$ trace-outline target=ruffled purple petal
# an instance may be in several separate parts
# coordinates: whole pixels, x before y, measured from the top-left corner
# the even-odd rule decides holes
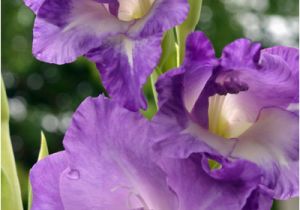
[[[286,75],[285,79],[283,76],[281,76],[286,80],[280,81],[281,88],[285,92],[281,95],[285,95],[286,98],[291,97],[294,99],[293,102],[298,103],[299,101],[299,95],[298,91],[299,87],[299,50],[295,48],[286,47],[280,46],[268,48],[261,51],[261,64],[266,71],[274,72],[273,74],[277,73],[277,75],[282,75]],[[284,83],[284,87],[283,84],[281,84]]]
[[[158,93],[159,111],[157,115],[156,114],[152,120],[153,128],[152,134],[157,134],[154,141],[158,141],[163,138],[167,136],[171,135],[175,132],[180,132],[187,125],[188,119],[188,115],[184,106],[182,98],[183,80],[183,75],[184,69],[179,68],[175,70],[169,71],[161,76],[156,84],[156,89]]]
[[[262,53],[268,53],[279,57],[287,63],[294,74],[295,75],[299,74],[299,50],[295,48],[288,47],[282,46],[274,46],[276,47],[267,48],[262,50]]]
[[[186,48],[186,57],[183,66],[185,70],[184,79],[184,92],[183,97],[186,108],[189,112],[191,112],[195,104],[206,84],[209,79],[212,75],[213,68],[218,64],[213,47],[211,43],[208,39],[203,32],[194,32],[189,35],[187,39]]]
[[[271,209],[273,201],[273,200],[272,196],[269,195],[273,193],[271,192],[268,193],[268,190],[262,188],[265,188],[261,186],[260,186],[255,190],[254,190],[248,198],[246,203],[242,210],[266,210]]]
[[[239,39],[227,45],[223,50],[221,58],[221,64],[222,66],[227,68],[227,69],[256,68],[259,57],[259,54],[261,49],[261,45],[258,43],[254,43],[247,39]]]
[[[62,202],[60,195],[60,176],[63,171],[68,167],[65,152],[60,152],[51,155],[45,158],[34,165],[30,172],[30,179],[32,187],[33,197],[32,206],[31,210],[48,210],[52,209],[59,210],[63,210],[65,209]]]
[[[63,202],[65,209],[79,210],[86,209],[106,209],[111,210],[128,208],[131,209],[156,209],[173,210],[177,208],[177,201],[176,197],[167,185],[165,175],[157,165],[151,160],[150,151],[150,147],[151,143],[148,137],[148,128],[147,121],[141,117],[139,113],[131,112],[100,96],[97,98],[89,98],[84,101],[74,115],[70,126],[66,134],[64,141],[64,145],[66,149],[70,165],[70,169],[62,174],[61,181],[61,193]]]
[[[161,40],[161,35],[157,34],[146,39],[133,40],[122,36],[113,38],[105,41],[105,43],[100,47],[89,52],[86,56],[97,64],[97,66],[101,74],[102,80],[105,87],[110,96],[130,110],[136,111],[140,108],[146,109],[147,105],[142,93],[142,87],[146,81],[147,77],[151,74],[158,62],[161,52],[160,42]]]
[[[46,0],[43,5],[39,9],[33,31],[33,54],[40,60],[51,63],[62,64],[72,62],[79,56],[83,55],[93,48],[101,45],[102,39],[110,35],[117,34],[124,31],[128,28],[128,25],[120,22],[117,18],[109,13],[103,5],[92,0],[83,1],[81,0],[66,0],[62,1],[58,0]]]
[[[213,209],[224,210],[226,209],[239,210],[245,205],[248,198],[260,182],[261,174],[259,169],[253,164],[249,162],[240,160],[231,162],[223,158],[215,153],[213,156],[203,152],[208,150],[205,145],[199,141],[190,139],[173,139],[175,138],[155,144],[155,151],[160,154],[161,158],[159,163],[168,176],[168,183],[178,196],[179,202],[180,210],[196,210],[200,209],[207,210]],[[217,160],[221,165],[220,169],[210,170],[208,163],[209,159]]]
[[[144,17],[136,22],[130,29],[129,33],[133,35],[137,35],[143,37],[147,37],[153,35],[157,33],[161,33],[168,30],[184,21],[188,14],[189,8],[189,4],[187,0],[155,0],[149,13]]]
[[[287,199],[298,195],[298,176],[299,178],[298,167],[299,155],[298,157],[299,145],[298,139],[299,133],[299,129],[298,116],[290,112],[276,108],[267,108],[262,110],[256,123],[251,126],[248,130],[241,135],[231,155],[231,156],[245,159],[253,162],[260,166],[265,171],[265,177],[264,184],[271,189],[274,189],[274,197],[278,199]]]

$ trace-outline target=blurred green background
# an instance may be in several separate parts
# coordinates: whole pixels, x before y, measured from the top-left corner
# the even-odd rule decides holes
[[[78,59],[75,63],[58,66],[37,61],[31,54],[32,31],[34,16],[30,10],[24,6],[21,0],[2,0],[2,72],[8,95],[11,115],[10,128],[13,147],[18,167],[18,171],[21,182],[22,192],[25,206],[27,201],[27,174],[32,165],[36,162],[40,141],[40,133],[42,129],[47,139],[50,153],[62,150],[62,143],[63,135],[69,123],[71,115],[83,99],[88,96],[96,96],[104,91],[101,85],[98,73],[94,65],[83,58]],[[218,56],[226,44],[240,37],[247,37],[255,41],[262,42],[265,47],[273,45],[284,45],[298,47],[299,38],[298,17],[298,11],[299,5],[298,0],[203,0],[201,18],[197,28],[205,32],[214,45]],[[276,204],[275,209],[287,209]],[[146,87],[147,96],[151,95],[150,90]]]

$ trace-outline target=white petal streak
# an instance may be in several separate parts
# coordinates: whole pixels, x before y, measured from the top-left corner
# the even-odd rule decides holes
[[[124,37],[123,40],[124,51],[128,59],[128,62],[131,68],[133,68],[133,55],[134,43],[133,41],[128,39],[129,38]]]
[[[182,134],[186,134],[187,133],[192,135],[204,142],[212,148],[216,150],[221,154],[225,156],[228,156],[232,151],[236,142],[235,140],[231,139],[226,139],[212,133],[198,125],[194,123],[190,123],[190,124],[182,133]]]

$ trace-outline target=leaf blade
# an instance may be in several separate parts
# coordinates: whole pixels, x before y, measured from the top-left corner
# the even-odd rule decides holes
[[[1,175],[4,178],[2,183],[1,190],[1,208],[4,209],[23,210],[22,200],[21,193],[20,185],[17,173],[16,165],[10,138],[9,127],[9,110],[6,92],[5,89],[3,80],[1,77]]]

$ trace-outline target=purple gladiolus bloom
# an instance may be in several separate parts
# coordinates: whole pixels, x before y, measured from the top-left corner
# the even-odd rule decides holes
[[[142,86],[157,64],[161,53],[161,49],[160,44],[163,32],[184,21],[187,15],[189,6],[187,0],[24,0],[26,5],[36,14],[35,22],[33,32],[33,53],[39,60],[51,63],[60,64],[72,62],[78,57],[83,55],[95,62],[101,74],[102,81],[109,94],[116,100],[123,105],[132,110],[137,110],[140,108],[146,108],[146,103],[141,91]]]
[[[195,32],[188,37],[184,64],[179,68],[168,72],[160,78],[157,84],[160,111],[153,121],[154,129],[157,133],[156,141],[161,141],[154,147],[164,158],[160,161],[169,178],[170,182],[177,193],[188,196],[188,192],[200,191],[206,196],[194,197],[189,198],[195,202],[188,203],[184,200],[178,202],[189,209],[248,210],[265,210],[271,208],[272,199],[287,199],[298,195],[298,145],[298,139],[299,127],[297,111],[298,104],[299,70],[299,54],[297,49],[280,46],[264,49],[257,43],[253,43],[246,39],[239,39],[228,45],[224,49],[220,59],[216,58],[212,45],[202,32]],[[186,182],[182,183],[177,179],[187,173],[195,175],[190,184]]]
[[[131,112],[100,96],[97,98],[87,98],[80,106],[74,115],[70,126],[64,138],[65,151],[53,154],[38,162],[31,170],[30,177],[33,189],[33,197],[32,210],[130,210],[176,210],[178,203],[175,193],[169,188],[165,174],[151,158],[150,142],[148,136],[148,121],[142,118],[139,113]]]

